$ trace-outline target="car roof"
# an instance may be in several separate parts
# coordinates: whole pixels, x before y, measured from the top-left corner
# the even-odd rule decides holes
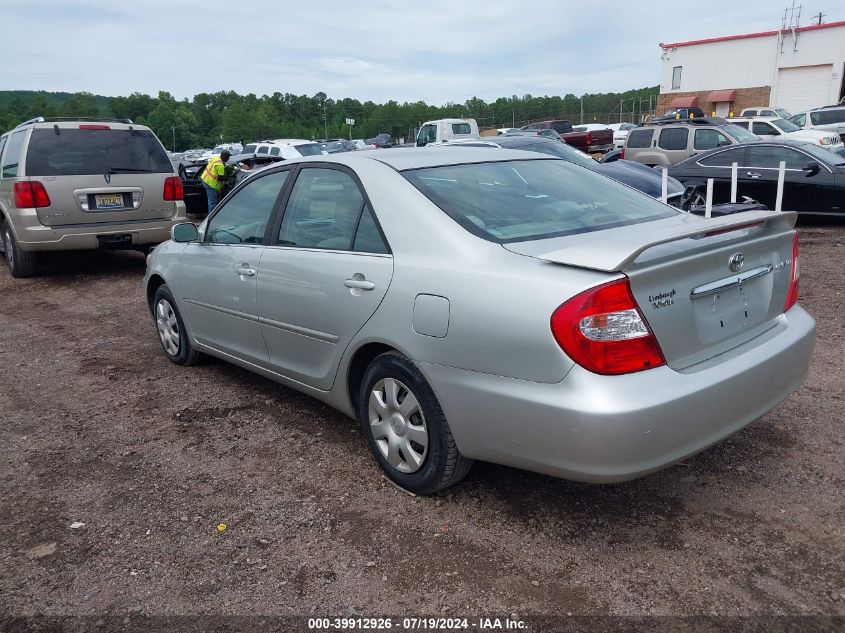
[[[364,164],[364,161],[375,161],[380,162],[398,171],[450,165],[505,161],[510,160],[533,160],[556,159],[553,157],[527,151],[503,149],[496,147],[461,147],[457,146],[449,147],[397,148],[375,150],[371,152],[355,152],[307,157],[295,162],[328,162],[346,165],[352,167]]]
[[[728,122],[743,121],[763,121],[784,120],[779,116],[766,115],[764,116],[748,116],[730,117],[726,119]]]
[[[128,130],[132,129],[139,130],[148,130],[149,128],[144,125],[106,119],[83,119],[79,120],[50,120],[34,122],[33,129],[52,128],[57,127],[60,129],[77,129],[82,125],[102,125],[114,130]],[[21,127],[27,124],[21,124]]]

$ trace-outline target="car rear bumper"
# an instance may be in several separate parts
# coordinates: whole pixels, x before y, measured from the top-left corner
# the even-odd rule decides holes
[[[609,144],[593,145],[588,146],[588,153],[605,153],[612,150],[614,147],[613,143],[607,143]]]
[[[163,219],[135,220],[124,222],[106,222],[57,226],[47,226],[40,223],[35,209],[20,209],[16,211],[12,225],[20,250],[31,251],[89,250],[99,248],[115,236],[130,236],[131,240],[124,246],[131,247],[159,243],[170,239],[170,227],[186,220],[184,203],[180,202],[176,207],[176,211],[172,217]]]
[[[799,306],[794,307],[766,332],[732,351],[681,372],[665,367],[622,376],[599,376],[576,366],[560,384],[542,384],[429,364],[420,364],[444,410],[459,449],[465,456],[575,480],[604,483],[628,480],[653,472],[709,447],[767,413],[804,383],[815,341],[816,322]]]

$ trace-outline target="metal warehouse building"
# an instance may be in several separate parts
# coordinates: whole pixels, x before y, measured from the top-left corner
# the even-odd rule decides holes
[[[661,114],[670,108],[698,106],[708,115],[715,111],[717,116],[727,116],[733,111],[737,116],[743,108],[753,106],[771,106],[783,108],[793,113],[839,102],[845,95],[845,21],[684,42],[661,44],[662,67],[657,112]]]

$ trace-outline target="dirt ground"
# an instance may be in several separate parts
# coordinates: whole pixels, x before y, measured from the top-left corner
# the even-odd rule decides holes
[[[435,498],[414,498],[385,483],[354,422],[315,400],[214,359],[194,369],[174,366],[165,359],[142,297],[143,256],[133,253],[92,253],[52,256],[40,278],[14,281],[0,265],[0,613],[7,615],[57,614],[478,615],[762,615],[845,616],[844,396],[845,392],[845,224],[807,224],[801,227],[801,302],[819,321],[818,343],[807,384],[779,407],[735,436],[680,465],[636,481],[610,486],[578,484],[489,464],[477,464],[464,482]]]

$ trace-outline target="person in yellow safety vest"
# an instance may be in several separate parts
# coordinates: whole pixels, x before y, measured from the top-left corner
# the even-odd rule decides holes
[[[217,203],[219,194],[223,186],[223,179],[225,175],[225,170],[226,162],[230,159],[230,154],[227,150],[223,150],[219,156],[213,156],[208,162],[200,177],[203,183],[207,198],[208,208],[208,214],[212,212]]]

